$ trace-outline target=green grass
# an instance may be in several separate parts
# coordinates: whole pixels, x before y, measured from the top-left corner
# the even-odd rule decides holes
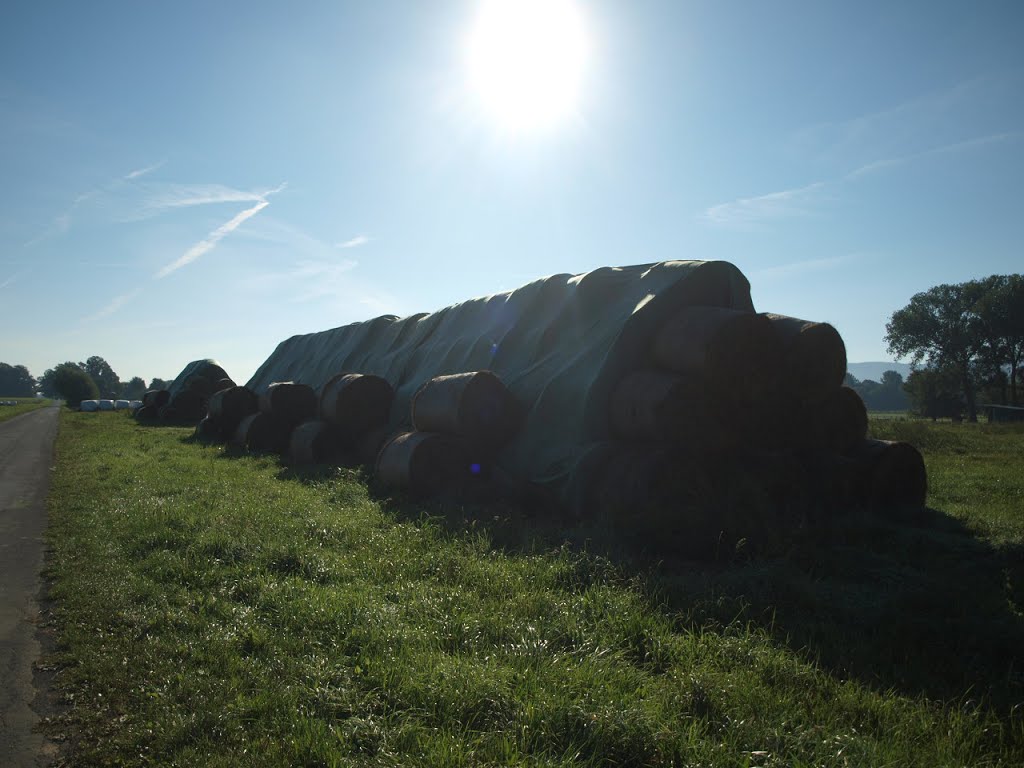
[[[57,678],[70,709],[50,727],[71,735],[75,765],[674,765],[743,766],[1020,765],[1024,760],[1024,710],[1020,662],[1024,636],[1020,527],[1011,513],[1020,496],[1022,430],[923,428],[936,510],[914,520],[877,519],[852,513],[820,526],[779,557],[691,563],[608,545],[600,555],[580,542],[602,540],[601,531],[575,531],[556,520],[526,526],[545,533],[531,543],[520,520],[506,510],[432,509],[433,514],[371,498],[360,475],[347,470],[292,471],[271,460],[192,443],[186,428],[145,427],[115,413],[105,420],[64,412],[51,498],[51,568],[60,640]],[[980,468],[999,481],[974,504],[960,498],[984,486]],[[889,438],[907,426],[894,422],[872,427]],[[987,457],[958,469],[977,450]]]
[[[8,401],[12,400],[17,402],[17,405],[11,406],[0,406],[0,422],[2,422],[27,412],[52,404],[51,400],[43,398],[28,398],[0,397],[0,400]]]

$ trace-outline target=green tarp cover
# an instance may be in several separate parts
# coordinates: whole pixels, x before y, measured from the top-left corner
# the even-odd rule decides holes
[[[372,373],[386,378],[396,390],[390,425],[396,429],[410,426],[410,401],[419,387],[434,376],[485,369],[495,372],[527,410],[523,428],[497,460],[501,466],[516,477],[557,487],[564,482],[585,444],[608,437],[607,404],[612,389],[626,372],[649,364],[652,336],[680,308],[691,305],[721,306],[753,311],[747,280],[735,266],[723,261],[671,261],[625,267],[605,267],[579,275],[560,274],[540,279],[515,290],[466,301],[431,313],[399,318],[389,315],[321,332],[295,336],[280,343],[246,385],[258,394],[276,381],[296,381],[318,389],[338,372]]]
[[[199,375],[208,380],[211,385],[223,378],[229,378],[227,372],[213,359],[202,359],[188,363],[171,384],[168,389],[172,399],[185,388],[185,382],[192,375]]]

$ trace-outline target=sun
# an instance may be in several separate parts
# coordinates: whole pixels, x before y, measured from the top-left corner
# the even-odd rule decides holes
[[[582,16],[574,0],[482,0],[468,39],[467,62],[470,86],[483,108],[502,128],[517,132],[550,126],[571,115],[578,106],[588,47]]]

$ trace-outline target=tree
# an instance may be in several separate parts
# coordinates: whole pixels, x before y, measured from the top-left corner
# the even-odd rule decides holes
[[[101,395],[106,398],[116,398],[120,396],[122,385],[117,375],[110,366],[101,356],[90,356],[86,362],[78,365],[92,378],[99,390]]]
[[[140,377],[135,376],[124,385],[122,392],[124,398],[131,400],[136,400],[141,399],[146,390],[145,381]]]
[[[927,368],[912,371],[903,387],[909,397],[913,411],[919,415],[931,418],[933,421],[941,417],[950,417],[956,420],[962,418],[963,402],[960,390],[960,376],[955,370],[948,369]]]
[[[890,352],[898,357],[910,356],[915,366],[925,360],[930,367],[955,370],[965,397],[969,419],[977,422],[977,414],[973,368],[986,343],[977,314],[978,303],[986,293],[987,286],[984,281],[970,281],[962,284],[943,284],[914,295],[907,306],[895,312],[887,324],[885,338]]]
[[[172,382],[157,378],[153,378],[150,383],[149,389],[152,390],[168,389]]]
[[[33,397],[35,393],[36,382],[24,365],[13,366],[6,363],[0,363],[0,395],[12,397]]]
[[[99,389],[91,377],[79,364],[68,362],[57,366],[54,370],[53,381],[55,393],[73,407],[77,407],[83,399],[96,399],[99,395]]]
[[[1018,393],[1017,384],[1024,361],[1024,274],[994,275],[985,281],[986,291],[978,301],[976,309],[979,327],[985,338],[985,346],[982,357],[990,379],[1001,384],[1008,383],[1012,405],[1018,405]]]

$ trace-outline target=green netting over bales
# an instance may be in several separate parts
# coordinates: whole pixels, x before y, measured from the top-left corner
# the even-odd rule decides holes
[[[390,420],[392,429],[410,429],[410,403],[418,388],[434,376],[487,369],[497,374],[527,411],[523,428],[502,453],[497,462],[519,478],[561,486],[586,443],[608,438],[608,402],[612,389],[626,373],[649,364],[653,334],[682,306],[709,305],[753,311],[747,280],[737,268],[727,262],[673,261],[626,267],[605,267],[580,275],[561,274],[541,279],[515,290],[463,302],[432,313],[405,317],[386,316],[317,333],[295,336],[281,343],[246,385],[259,394],[276,381],[297,381],[318,389],[339,372],[369,373],[383,377],[396,389]]]
[[[227,372],[214,360],[208,358],[189,362],[169,386],[169,392],[172,399],[186,388],[188,380],[194,375],[206,379],[212,385],[224,378],[229,378]]]

